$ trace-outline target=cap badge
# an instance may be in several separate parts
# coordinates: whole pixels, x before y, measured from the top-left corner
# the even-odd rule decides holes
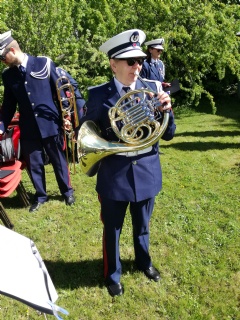
[[[139,33],[140,32],[136,31],[131,35],[130,40],[131,43],[132,41],[132,45],[136,46],[139,41]]]

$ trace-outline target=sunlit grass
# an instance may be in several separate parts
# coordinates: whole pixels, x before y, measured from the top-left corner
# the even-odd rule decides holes
[[[57,303],[69,311],[69,316],[64,318],[73,320],[92,319],[189,320],[240,320],[239,310],[240,304],[240,246],[239,242],[240,222],[239,214],[240,142],[240,102],[234,100],[229,105],[220,105],[216,115],[188,110],[175,110],[177,129],[175,138],[169,142],[161,141],[161,160],[163,172],[163,190],[156,198],[155,210],[151,220],[151,255],[155,266],[161,271],[162,279],[159,283],[151,282],[135,268],[131,225],[129,213],[126,218],[121,239],[121,251],[123,267],[122,282],[126,290],[122,297],[112,299],[104,286],[102,274],[102,227],[99,215],[100,211],[95,188],[95,177],[89,178],[82,174],[77,166],[77,174],[72,176],[72,182],[78,202],[72,207],[66,207],[59,194],[51,165],[46,166],[50,201],[40,208],[39,212],[31,214],[20,203],[15,193],[11,198],[2,200],[5,208],[15,226],[15,231],[31,238],[36,244],[52,278],[59,296]],[[0,319],[12,320],[44,318],[34,310],[14,300],[0,295]],[[28,176],[24,171],[23,184],[31,196],[33,189]]]

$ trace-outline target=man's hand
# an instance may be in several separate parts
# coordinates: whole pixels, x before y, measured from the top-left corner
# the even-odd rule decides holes
[[[171,99],[170,97],[166,92],[162,91],[163,92],[158,93],[158,99],[161,104],[162,105],[158,107],[159,111],[163,112],[167,110],[170,110],[172,106],[171,103]]]
[[[72,125],[70,119],[71,118],[64,118],[63,121],[64,130],[69,131],[71,131],[72,127]]]
[[[166,82],[162,82],[162,87],[166,88],[167,87],[171,87],[171,83]]]

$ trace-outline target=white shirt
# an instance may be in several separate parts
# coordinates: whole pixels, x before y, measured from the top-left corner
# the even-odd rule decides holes
[[[118,92],[119,92],[120,96],[123,96],[125,94],[127,93],[121,88],[126,87],[126,85],[124,85],[114,77],[114,81]],[[128,86],[129,88],[130,86],[131,90],[135,90],[135,88],[136,82],[133,82],[132,84]]]

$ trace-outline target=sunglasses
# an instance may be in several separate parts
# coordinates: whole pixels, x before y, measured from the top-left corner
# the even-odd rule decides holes
[[[164,51],[160,49],[159,49],[154,49],[159,53]]]
[[[6,59],[6,55],[9,53],[10,49],[9,47],[8,49],[6,49],[4,54],[0,55],[0,61],[5,61]]]
[[[128,66],[134,66],[136,62],[141,66],[143,64],[144,60],[143,58],[128,58],[124,59],[120,59],[118,60],[123,60],[127,62]]]

